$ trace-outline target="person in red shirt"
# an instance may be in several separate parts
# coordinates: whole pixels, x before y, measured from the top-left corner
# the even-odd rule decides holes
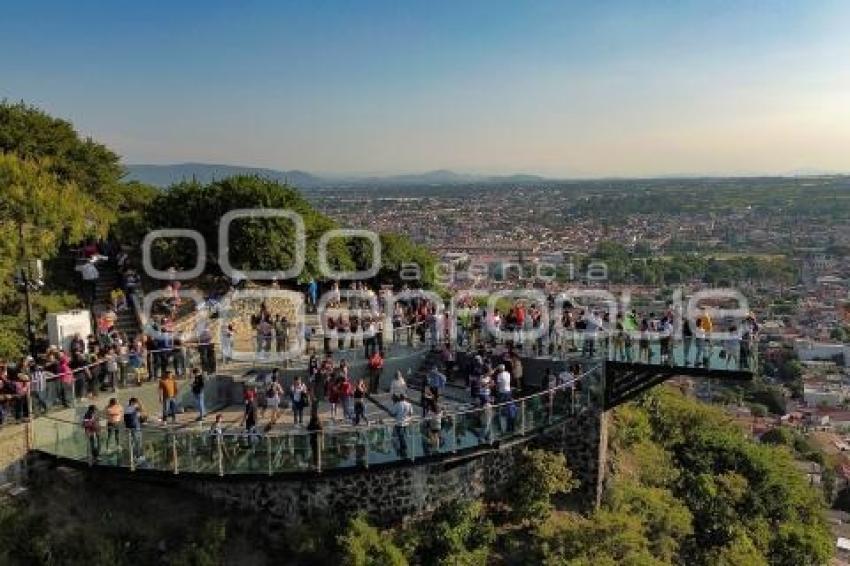
[[[326,383],[326,396],[330,405],[330,414],[332,422],[336,422],[337,410],[337,405],[339,404],[340,396],[340,387],[339,380],[331,379]]]
[[[341,378],[338,385],[338,391],[343,410],[344,418],[352,422],[354,421],[353,404],[353,398],[354,388],[346,372]]]
[[[369,367],[370,383],[369,390],[373,393],[377,393],[384,363],[384,360],[379,351],[375,351],[370,358],[368,363]]]

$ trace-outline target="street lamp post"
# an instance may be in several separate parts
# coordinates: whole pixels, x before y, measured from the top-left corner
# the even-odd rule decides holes
[[[18,222],[19,229],[21,262],[20,273],[20,284],[24,294],[26,309],[26,332],[28,343],[29,355],[36,360],[35,332],[34,332],[30,291],[38,286],[38,281],[32,281],[30,270],[26,257],[26,253],[23,222]]]

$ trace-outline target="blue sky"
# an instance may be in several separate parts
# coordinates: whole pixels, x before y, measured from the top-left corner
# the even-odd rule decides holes
[[[4,5],[0,31],[0,98],[23,99],[74,122],[80,131],[113,146],[129,163],[199,161],[303,169],[321,173],[390,173],[446,168],[470,172],[526,172],[562,176],[582,176],[784,172],[804,168],[850,172],[850,1],[773,1],[467,2],[330,2],[155,2],[34,1]]]

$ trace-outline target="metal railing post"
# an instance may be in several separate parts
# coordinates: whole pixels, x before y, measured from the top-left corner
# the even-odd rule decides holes
[[[521,399],[520,415],[521,421],[520,434],[524,436],[526,427],[525,418],[526,413],[525,409],[526,407],[525,402],[525,398]]]
[[[178,464],[176,434],[172,432],[171,437],[172,459],[173,472],[176,476],[179,473]]]
[[[221,434],[216,434],[216,439],[218,462],[219,476],[224,476],[223,453],[222,441],[223,441]]]
[[[458,441],[456,428],[456,424],[458,415],[454,415],[452,418],[452,444],[453,448],[452,452],[455,453],[457,452],[457,447]]]
[[[131,471],[135,471],[135,451],[134,430],[127,430],[128,437],[129,457],[130,458],[129,463]]]
[[[270,435],[266,435],[267,447],[268,472],[268,475],[271,476],[273,475],[272,450],[272,444]]]

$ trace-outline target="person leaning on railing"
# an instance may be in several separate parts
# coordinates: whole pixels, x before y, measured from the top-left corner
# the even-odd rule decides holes
[[[143,415],[142,408],[138,399],[132,396],[129,400],[127,405],[124,410],[123,416],[125,428],[127,429],[129,436],[132,457],[138,462],[143,461],[142,438],[142,425]]]
[[[88,441],[90,462],[96,463],[99,459],[100,449],[100,427],[97,406],[93,404],[88,406],[82,420],[82,425]]]

